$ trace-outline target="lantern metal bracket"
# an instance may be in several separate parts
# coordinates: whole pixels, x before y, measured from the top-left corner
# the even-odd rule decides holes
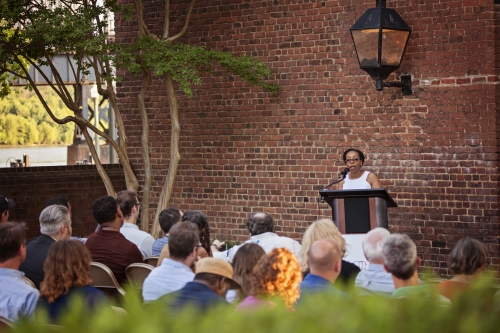
[[[406,96],[411,95],[412,95],[412,88],[411,75],[401,75],[400,78],[400,82],[383,82],[383,80],[376,80],[376,90],[381,91],[382,91],[384,87],[397,87],[402,88],[402,95]]]

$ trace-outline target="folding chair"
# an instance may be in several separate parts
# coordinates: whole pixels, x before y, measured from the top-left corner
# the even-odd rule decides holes
[[[92,281],[91,285],[99,289],[105,293],[111,300],[118,300],[118,296],[125,296],[125,292],[116,279],[113,273],[110,268],[105,265],[101,263],[96,262],[92,262],[90,266],[90,276]]]
[[[159,256],[152,256],[144,259],[144,263],[147,264],[148,264],[154,267],[157,267],[158,259],[159,261]]]
[[[5,318],[0,316],[0,332],[7,331],[15,328],[16,327],[15,323]]]
[[[23,276],[23,279],[25,283],[34,288],[37,289],[35,284],[30,279],[25,276]]]
[[[155,267],[151,265],[143,263],[133,263],[127,267],[125,272],[127,279],[131,285],[135,289],[142,289],[143,283],[146,278]]]

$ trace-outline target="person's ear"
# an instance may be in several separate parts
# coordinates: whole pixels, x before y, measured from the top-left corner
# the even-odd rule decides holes
[[[388,268],[384,262],[384,265],[383,265],[386,272],[391,273],[389,269]]]
[[[342,264],[342,260],[340,259],[336,262],[335,267],[335,272],[340,273]]]
[[[417,257],[416,262],[416,269],[418,269],[420,267],[421,263],[421,259],[418,255]]]

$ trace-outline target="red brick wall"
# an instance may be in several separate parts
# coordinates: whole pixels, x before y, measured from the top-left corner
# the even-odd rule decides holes
[[[389,88],[377,93],[369,76],[359,69],[349,31],[350,27],[367,8],[374,7],[375,1],[337,1],[269,0],[263,1],[216,0],[208,2],[197,2],[189,29],[180,41],[239,54],[248,53],[267,63],[273,71],[272,79],[282,87],[278,94],[271,95],[221,71],[204,78],[201,85],[194,87],[194,96],[188,99],[180,94],[181,161],[171,202],[185,209],[199,209],[207,213],[214,235],[218,238],[242,241],[247,238],[244,222],[250,211],[263,210],[271,213],[277,222],[279,233],[300,239],[309,223],[321,216],[330,216],[329,207],[323,203],[319,209],[315,200],[318,191],[342,169],[341,153],[348,147],[358,147],[367,154],[366,168],[378,174],[382,184],[400,205],[389,213],[391,231],[408,233],[416,242],[425,266],[434,268],[435,273],[446,274],[446,256],[459,238],[473,236],[486,243],[495,264],[499,264],[499,185],[498,176],[500,109],[498,5],[482,0],[426,2],[389,1],[387,5],[396,9],[413,30],[402,65],[397,74],[406,73],[413,75],[413,96],[402,96],[399,89]],[[169,158],[170,116],[163,78],[156,78],[151,87],[147,105],[150,117],[155,196],[151,199],[156,202],[167,171]],[[127,79],[119,85],[120,102],[128,130],[131,161],[141,177],[140,126],[135,97],[140,81],[122,73]],[[161,1],[150,1],[147,10],[148,28],[160,35],[164,15]],[[116,41],[126,41],[136,37],[136,22],[122,22],[117,18]],[[182,24],[188,1],[176,1],[173,25],[177,31]]]
[[[70,202],[72,209],[72,227],[74,236],[85,237],[92,233],[97,225],[92,216],[91,207],[93,201],[99,197],[108,194],[94,165],[83,165],[79,166],[34,167],[24,168],[0,168],[0,193],[16,202],[16,207],[9,211],[9,221],[24,221],[28,228],[28,238],[38,237],[39,233],[39,216],[47,200],[55,196],[65,196]],[[104,165],[117,192],[125,187],[124,174],[120,165]]]

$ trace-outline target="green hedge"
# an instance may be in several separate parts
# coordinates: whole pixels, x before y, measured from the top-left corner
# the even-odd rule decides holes
[[[72,308],[59,324],[64,327],[62,331],[76,333],[112,332],[123,333],[129,332],[152,333],[160,332],[179,333],[257,333],[270,332],[274,333],[309,332],[320,333],[343,332],[418,333],[437,332],[441,333],[500,332],[500,301],[488,281],[482,281],[473,287],[470,292],[462,295],[448,308],[442,307],[435,298],[421,299],[387,299],[375,296],[369,297],[362,297],[351,294],[348,298],[334,299],[325,295],[308,298],[296,307],[295,312],[278,305],[271,309],[262,309],[254,311],[236,311],[231,307],[214,309],[204,316],[191,309],[175,314],[166,305],[154,303],[143,306],[137,294],[129,291],[124,309],[129,313],[126,317],[117,316],[110,308],[102,309],[89,316],[78,301],[73,304]],[[43,313],[38,312],[34,321],[20,323],[15,331],[29,333],[54,331],[47,325],[47,320]]]

